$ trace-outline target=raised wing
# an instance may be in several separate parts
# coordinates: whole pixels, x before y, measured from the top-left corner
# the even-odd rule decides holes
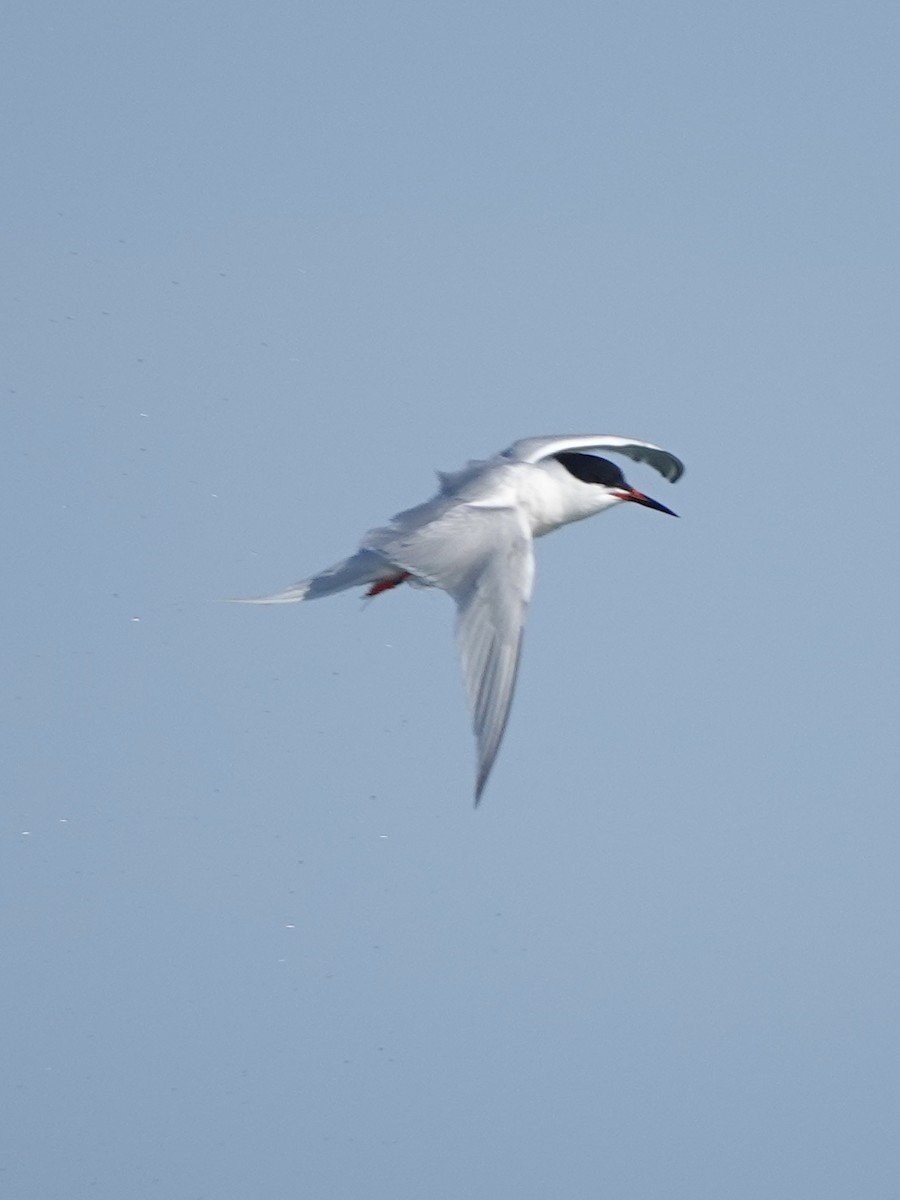
[[[478,804],[505,732],[515,684],[526,612],[532,589],[534,569],[531,533],[523,518],[515,508],[463,504],[452,507],[434,520],[418,528],[374,530],[363,543],[418,578],[450,593],[457,605],[456,631],[478,748],[478,763],[475,798]]]
[[[518,462],[534,463],[564,451],[583,450],[605,450],[621,454],[635,461],[648,464],[671,482],[676,482],[684,472],[684,466],[676,456],[652,444],[614,436],[583,435],[565,436],[560,435],[530,438],[518,441],[503,452],[502,456]]]

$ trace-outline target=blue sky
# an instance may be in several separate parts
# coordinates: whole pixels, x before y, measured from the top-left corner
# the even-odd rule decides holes
[[[898,431],[898,12],[888,4],[390,4],[17,5],[7,19],[3,72],[6,178],[2,205],[4,354],[4,805],[0,870],[7,990],[1,1171],[16,1197],[398,1197],[838,1200],[891,1194],[898,1176],[897,587],[894,445]],[[635,507],[542,540],[519,685],[506,740],[480,810],[470,806],[474,758],[446,597],[401,588],[363,608],[352,594],[296,609],[242,609],[222,598],[272,591],[349,553],[365,530],[431,493],[434,474],[531,434],[607,432],[658,442],[687,462],[676,488],[629,464],[627,478],[682,514],[678,523]]]

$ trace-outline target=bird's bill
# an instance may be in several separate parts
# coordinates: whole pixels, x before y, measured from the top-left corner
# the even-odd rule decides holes
[[[678,515],[670,509],[659,502],[636,490],[630,488],[628,489],[621,489],[618,493],[623,500],[634,502],[663,513],[677,517]]]

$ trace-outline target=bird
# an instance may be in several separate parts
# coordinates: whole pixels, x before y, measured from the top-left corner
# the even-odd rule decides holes
[[[527,609],[534,581],[533,541],[563,526],[630,502],[677,517],[669,508],[627,484],[619,465],[593,452],[607,451],[650,466],[673,484],[683,475],[683,463],[673,454],[645,441],[604,435],[526,437],[487,459],[473,460],[459,471],[438,473],[439,489],[433,499],[396,514],[388,525],[368,531],[353,555],[273,595],[241,599],[241,603],[272,605],[314,600],[362,585],[370,598],[407,583],[415,587],[435,587],[448,593],[457,606],[456,634],[478,753],[473,801],[479,805],[505,731],[516,682]]]

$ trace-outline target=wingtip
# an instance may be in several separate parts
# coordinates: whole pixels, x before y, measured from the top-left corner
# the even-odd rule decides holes
[[[477,780],[474,793],[473,806],[476,809],[480,807],[487,781],[487,774],[481,774]]]

